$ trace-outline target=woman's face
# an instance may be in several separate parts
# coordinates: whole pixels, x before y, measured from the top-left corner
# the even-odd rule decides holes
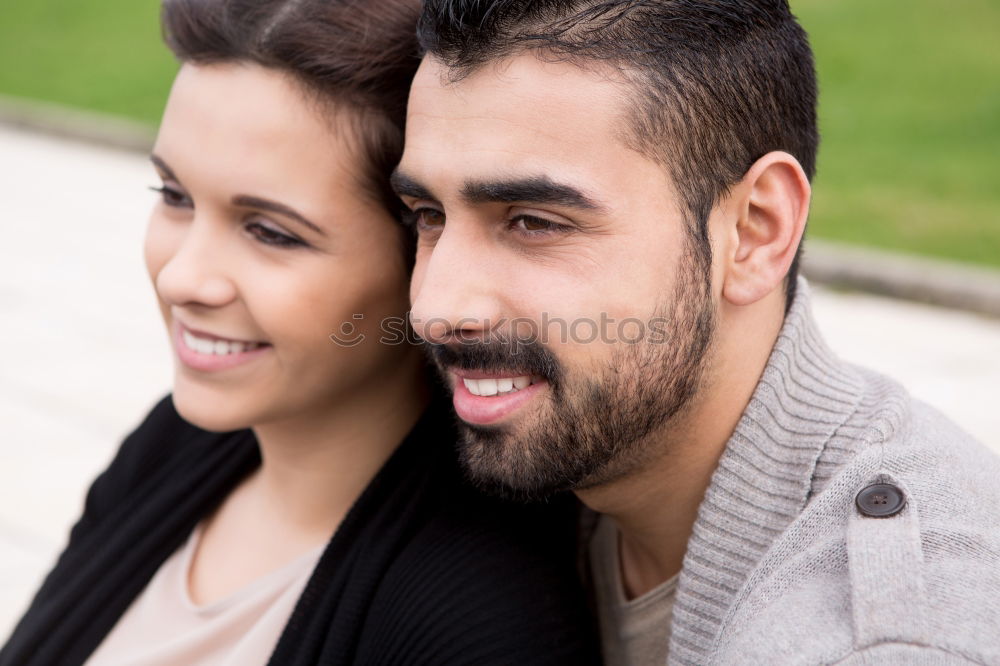
[[[361,187],[363,168],[347,113],[324,115],[286,75],[252,64],[182,66],[168,101],[152,159],[162,181],[162,196],[151,214],[145,244],[145,257],[175,353],[174,403],[185,418],[206,429],[225,430],[319,417],[360,400],[377,399],[386,383],[399,375],[403,357],[414,352],[409,346],[380,344],[380,323],[384,318],[405,316],[408,275],[403,255],[402,230],[378,202]],[[339,345],[330,334],[348,343]]]

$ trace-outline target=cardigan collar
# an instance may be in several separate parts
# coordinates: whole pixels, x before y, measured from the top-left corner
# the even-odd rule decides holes
[[[814,490],[813,474],[827,443],[857,409],[862,390],[861,377],[835,357],[820,336],[812,316],[809,288],[804,278],[799,278],[797,293],[755,391],[724,450],[701,505],[685,555],[675,606],[669,658],[671,664],[707,664],[724,618],[749,575],[774,540],[801,513]]]

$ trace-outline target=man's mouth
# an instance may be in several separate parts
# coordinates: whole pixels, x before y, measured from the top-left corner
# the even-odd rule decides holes
[[[462,376],[462,381],[469,392],[476,396],[483,396],[487,397],[512,393],[525,388],[534,383],[529,375],[520,376],[476,379]]]
[[[461,370],[452,370],[456,380],[453,401],[457,414],[467,423],[485,425],[498,422],[512,416],[530,401],[534,395],[546,387],[548,383],[545,378],[539,375],[517,374],[515,370],[508,373]]]

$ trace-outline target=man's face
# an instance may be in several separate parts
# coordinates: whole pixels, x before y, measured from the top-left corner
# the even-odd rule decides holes
[[[679,429],[704,373],[714,321],[708,259],[692,240],[665,168],[627,147],[623,137],[628,89],[611,78],[567,63],[544,63],[529,53],[498,65],[488,64],[457,83],[448,83],[446,67],[426,58],[414,81],[410,102],[405,152],[393,184],[413,213],[419,239],[411,290],[413,324],[454,393],[454,406],[464,425],[463,459],[472,476],[487,485],[532,495],[602,484],[629,473],[659,453],[667,431]]]

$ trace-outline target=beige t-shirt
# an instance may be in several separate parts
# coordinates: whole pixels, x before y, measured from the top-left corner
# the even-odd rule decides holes
[[[621,576],[618,529],[611,519],[601,515],[589,546],[590,561],[598,611],[603,655],[606,666],[662,666],[666,664],[671,630],[671,621],[678,576],[676,575],[638,598],[631,600],[626,599]]]
[[[201,534],[199,525],[183,546],[165,562],[87,662],[89,666],[250,666],[266,664],[324,548],[320,546],[224,598],[208,605],[198,606],[191,601],[188,591],[188,571]]]

